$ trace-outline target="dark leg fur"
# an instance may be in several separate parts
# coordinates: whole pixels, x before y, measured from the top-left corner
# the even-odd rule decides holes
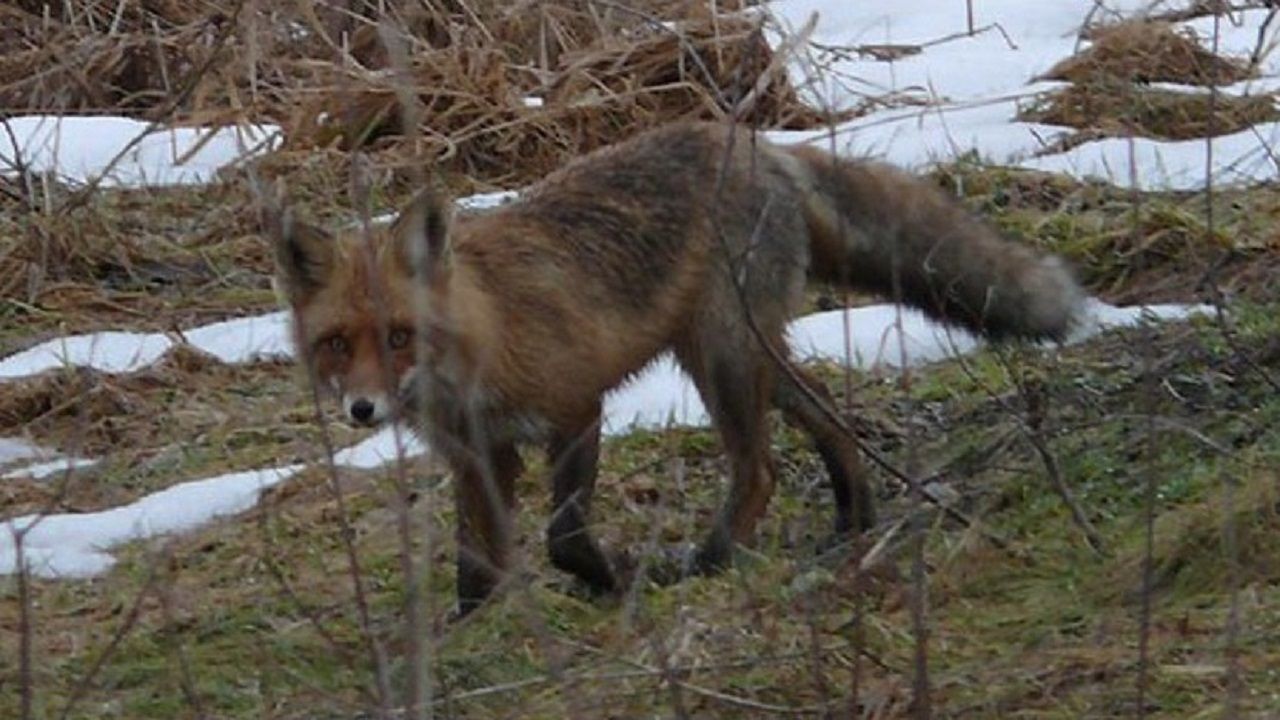
[[[731,482],[727,498],[717,515],[712,530],[697,551],[691,570],[702,573],[715,573],[730,563],[733,544],[749,542],[758,519],[763,514],[773,490],[774,474],[768,448],[768,429],[766,413],[771,392],[772,376],[766,361],[759,357],[743,358],[739,356],[712,357],[703,362],[685,357],[680,360],[693,377],[719,431],[730,465]]]
[[[600,426],[598,416],[587,427],[574,432],[558,434],[548,448],[552,466],[553,514],[547,531],[550,559],[555,566],[577,576],[597,592],[611,592],[618,589],[617,578],[607,559],[590,534],[587,519],[596,477],[599,451]]]
[[[835,409],[834,399],[823,382],[792,363],[789,372],[783,371],[775,388],[774,403],[783,413],[787,422],[802,429],[812,438],[828,472],[835,503],[835,532],[837,536],[868,530],[875,522],[873,500],[865,469],[856,445],[845,429],[831,419],[819,403],[825,404],[828,409]]]
[[[512,511],[514,504],[514,483],[523,466],[514,445],[502,444],[491,448],[487,454],[480,457],[472,457],[454,464],[454,489],[458,520],[457,589],[460,616],[475,609],[486,599],[501,580],[507,568],[512,542]]]

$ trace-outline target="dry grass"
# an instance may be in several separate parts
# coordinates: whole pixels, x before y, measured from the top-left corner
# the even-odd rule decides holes
[[[266,276],[271,264],[258,235],[253,214],[244,212],[249,203],[247,185],[237,182],[202,186],[131,190],[98,189],[93,201],[66,211],[57,211],[58,203],[68,196],[63,188],[52,184],[47,206],[42,200],[33,207],[14,202],[0,217],[0,351],[12,352],[60,333],[74,333],[113,325],[160,331],[221,319],[240,308],[269,306],[273,300]]]
[[[566,16],[565,6],[543,6],[537,26],[529,27],[531,11],[498,16],[491,24],[457,25],[454,35],[432,47],[413,34],[401,39],[411,47],[409,68],[393,72],[376,53],[372,65],[312,65],[298,109],[286,122],[291,148],[394,149],[400,166],[428,163],[474,180],[505,186],[529,182],[578,155],[633,134],[636,130],[680,118],[726,118],[757,82],[771,57],[757,21],[736,15],[710,17],[693,9],[666,25],[656,25],[645,14],[611,13],[584,29],[585,16]],[[821,121],[816,113],[799,104],[783,73],[775,73],[764,83],[764,91],[740,120],[765,127],[809,127]],[[405,137],[416,134],[403,126],[401,99],[409,91],[418,106],[417,143],[405,148]],[[540,37],[553,46],[533,57],[510,41]]]
[[[1273,95],[1243,96],[1219,95],[1213,98],[1206,94],[1157,89],[1103,78],[1096,78],[1087,84],[1076,84],[1050,95],[1022,110],[1019,117],[1023,120],[1078,128],[1090,136],[1124,137],[1135,136],[1166,140],[1182,140],[1233,134],[1257,124],[1280,120],[1280,113]]]
[[[486,183],[519,184],[542,175],[569,158],[626,136],[639,128],[681,117],[726,117],[758,82],[772,55],[755,17],[740,13],[746,3],[720,2],[714,15],[704,4],[659,0],[625,3],[597,0],[566,2],[370,2],[269,4],[224,0],[196,4],[126,0],[118,4],[62,5],[62,13],[41,13],[39,3],[27,2],[1,10],[14,30],[0,49],[0,106],[12,112],[111,112],[155,119],[205,123],[269,119],[282,123],[292,148],[396,149],[401,164],[444,161],[444,168]],[[783,73],[774,73],[741,121],[769,127],[809,127],[821,117],[798,102]],[[399,93],[409,93],[418,106],[418,128],[403,128]],[[404,50],[407,68],[393,60],[387,41]],[[421,142],[406,148],[405,137],[417,134]],[[530,107],[525,98],[536,98],[541,107]]]
[[[995,169],[978,164],[960,162],[936,168],[936,180],[951,192],[962,193],[968,205],[1018,237],[1033,238],[1067,258],[1092,294],[1116,304],[1182,302],[1202,295],[1210,268],[1220,289],[1230,297],[1265,303],[1274,300],[1276,290],[1268,279],[1280,264],[1280,195],[1266,188],[1222,188],[1212,197],[1213,228],[1207,223],[1207,197],[1200,192],[1135,193],[1103,182],[1077,180],[1062,175],[1014,169]]]
[[[1150,83],[1167,82],[1200,87],[1231,84],[1256,76],[1256,69],[1246,62],[1217,56],[1204,49],[1192,31],[1179,32],[1166,22],[1137,20],[1091,29],[1088,35],[1093,44],[1082,52],[1057,64],[1041,78],[1070,82],[1068,87],[1044,96],[1023,109],[1018,116],[1024,120],[1077,128],[1080,132],[1045,150],[1054,153],[1098,137],[1138,136],[1166,140],[1183,140],[1235,133],[1256,124],[1280,119],[1274,95],[1242,96],[1153,88]]]
[[[286,176],[300,205],[315,204],[318,218],[350,217],[353,150],[381,205],[396,197],[429,165],[447,174],[456,193],[524,185],[581,153],[628,136],[638,129],[681,117],[723,118],[735,113],[743,121],[769,127],[806,127],[821,119],[798,101],[783,71],[762,76],[772,57],[757,19],[742,12],[747,2],[720,2],[714,15],[703,4],[662,0],[622,3],[600,0],[553,2],[258,2],[219,0],[197,3],[126,0],[116,3],[15,3],[0,8],[7,32],[0,40],[0,107],[11,113],[112,113],[179,124],[272,121],[282,124],[289,146],[256,164],[261,177]],[[272,302],[260,275],[268,266],[258,241],[244,172],[216,186],[131,193],[97,190],[93,201],[55,179],[32,176],[0,185],[0,298],[14,298],[14,321],[34,323],[23,333],[30,343],[44,338],[42,334],[126,322],[148,327],[171,306],[206,307],[192,321]],[[417,126],[405,128],[399,104],[408,98],[417,109]],[[138,216],[172,203],[166,226]],[[19,349],[16,341],[0,330],[0,349]],[[407,60],[393,63],[388,47],[401,47]]]
[[[252,367],[224,365],[213,358],[180,346],[149,368],[127,375],[111,375],[82,369],[48,373],[29,381],[10,385],[0,397],[0,437],[23,437],[74,456],[105,459],[92,469],[75,472],[74,482],[64,485],[56,475],[53,480],[8,487],[14,494],[5,512],[17,515],[34,511],[85,512],[121,505],[171,484],[175,470],[187,473],[225,467],[228,458],[236,458],[236,465],[271,464],[279,457],[305,454],[308,443],[292,435],[294,430],[310,425],[312,415],[292,364],[258,364]],[[345,441],[351,434],[340,430],[338,436]]]
[[[1100,78],[1140,83],[1166,82],[1203,86],[1232,84],[1257,75],[1256,69],[1241,61],[1217,56],[1205,49],[1192,30],[1179,30],[1169,23],[1156,21],[1134,20],[1116,24],[1091,28],[1086,37],[1093,42],[1086,50],[1057,64],[1041,77],[1045,79],[1084,83]]]

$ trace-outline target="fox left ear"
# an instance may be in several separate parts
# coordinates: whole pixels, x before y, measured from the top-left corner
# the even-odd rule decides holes
[[[429,273],[447,268],[451,260],[451,241],[450,234],[452,222],[453,204],[450,199],[433,189],[425,189],[416,195],[406,209],[402,211],[395,222],[393,234],[399,246],[397,250],[402,253],[408,267],[412,268],[415,275],[426,277]]]
[[[291,303],[300,302],[321,287],[328,279],[333,270],[336,252],[333,238],[324,230],[296,219],[292,209],[282,203],[271,203],[262,208],[261,222],[274,247],[276,272],[272,282],[281,299]]]

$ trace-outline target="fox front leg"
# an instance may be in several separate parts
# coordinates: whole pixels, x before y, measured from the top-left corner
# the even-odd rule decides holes
[[[455,464],[454,494],[457,511],[457,578],[458,616],[462,616],[479,607],[503,579],[508,569],[513,538],[514,484],[523,466],[514,445],[507,444],[495,447],[477,457]]]
[[[600,423],[598,414],[581,426],[569,431],[556,432],[548,448],[552,471],[553,512],[547,531],[548,549],[551,561],[555,566],[576,576],[597,593],[609,593],[619,590],[619,582],[612,564],[591,535],[587,522],[590,504],[597,475],[600,437]]]

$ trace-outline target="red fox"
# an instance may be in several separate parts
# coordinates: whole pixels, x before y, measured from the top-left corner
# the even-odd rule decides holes
[[[812,148],[774,146],[745,128],[713,123],[680,123],[659,128],[576,159],[498,210],[453,214],[448,197],[423,190],[391,224],[335,235],[297,220],[287,208],[265,214],[277,261],[277,289],[293,313],[297,343],[314,380],[338,395],[349,421],[369,426],[400,417],[419,420],[418,431],[451,467],[457,507],[457,589],[460,613],[477,607],[501,581],[512,544],[513,487],[522,468],[517,446],[534,442],[549,451],[554,512],[547,531],[550,560],[600,592],[620,589],[619,566],[592,538],[587,517],[597,471],[602,396],[669,350],[693,380],[713,419],[729,461],[731,484],[708,535],[684,566],[686,572],[712,573],[728,564],[734,543],[748,543],[775,485],[765,416],[772,405],[812,438],[829,474],[837,533],[859,532],[874,524],[872,494],[853,439],[823,404],[832,400],[823,383],[789,360],[784,326],[800,308],[808,278],[901,299],[936,317],[994,337],[1059,338],[1069,331],[1084,295],[1059,259],[1005,239],[929,184],[885,165],[839,158]]]

